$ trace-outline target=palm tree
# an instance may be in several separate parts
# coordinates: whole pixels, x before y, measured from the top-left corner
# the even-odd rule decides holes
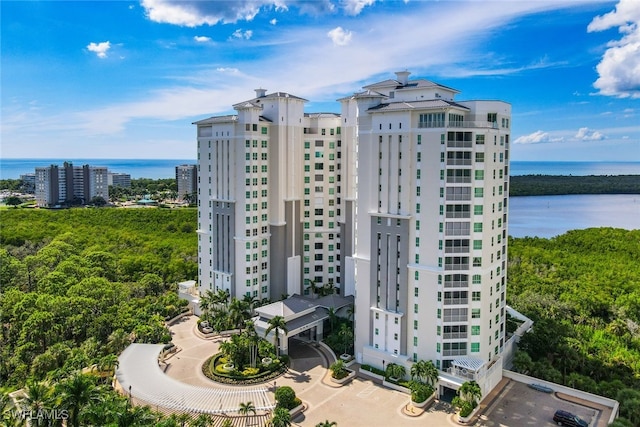
[[[122,329],[117,329],[110,334],[108,338],[108,349],[115,354],[119,354],[129,345],[131,341],[128,334]]]
[[[102,372],[112,375],[115,371],[115,370],[119,365],[119,361],[117,356],[113,354],[109,354],[100,358],[97,364],[97,369]]]
[[[279,357],[280,353],[280,349],[278,344],[279,342],[279,334],[281,330],[285,335],[289,332],[288,331],[284,317],[280,316],[275,316],[267,322],[269,325],[265,332],[265,339],[273,329],[274,333],[274,345],[276,349],[276,353]]]
[[[326,421],[316,424],[316,427],[332,427],[337,426],[337,423],[335,421],[331,421],[325,420]]]
[[[260,338],[259,338],[255,329],[254,321],[247,321],[246,326],[245,332],[249,343],[249,356],[250,366],[254,368],[256,367],[258,355],[259,345]]]
[[[402,365],[401,365],[394,363],[389,363],[386,369],[386,373],[387,377],[392,378],[396,378],[401,381],[404,377],[406,373],[406,368]]]
[[[240,333],[242,333],[242,327],[245,320],[248,316],[249,309],[249,305],[242,300],[240,300],[234,297],[229,305],[229,317],[234,327],[238,327],[240,329]]]
[[[421,381],[432,386],[437,381],[438,377],[438,371],[433,362],[429,361],[419,360],[412,365],[410,372],[412,379]]]
[[[220,427],[233,427],[233,423],[230,418],[226,418],[223,422]]]
[[[44,410],[52,409],[53,402],[52,389],[45,384],[40,382],[28,381],[26,389],[26,396],[20,403],[24,410],[34,413]],[[36,418],[35,421],[32,421],[32,425],[39,426],[48,424],[44,418]]]
[[[462,400],[469,402],[475,407],[478,401],[482,396],[482,391],[479,385],[474,381],[468,381],[463,383],[458,392]]]
[[[334,307],[330,307],[327,311],[327,313],[329,317],[330,333],[333,333],[334,328],[336,320],[337,320],[336,311]]]
[[[208,414],[200,414],[197,418],[193,419],[189,425],[191,427],[209,427],[214,425],[214,420],[212,416]]]
[[[256,409],[252,402],[250,401],[246,403],[240,403],[240,406],[238,410],[238,413],[245,416],[245,426],[248,425],[249,415],[249,413],[253,413],[253,415],[256,415]]]
[[[246,305],[249,309],[249,315],[250,317],[254,315],[254,308],[261,302],[257,298],[252,296],[248,294],[245,294],[242,300],[242,302],[246,304]]]
[[[179,423],[180,427],[185,427],[187,423],[191,420],[191,416],[189,414],[185,413],[182,413],[176,416],[176,422]]]
[[[348,320],[353,320],[355,313],[355,307],[352,303],[347,309],[347,314]]]
[[[353,343],[354,336],[353,332],[346,323],[343,323],[338,331],[338,335],[341,339],[344,347],[344,354],[348,354],[348,350],[350,349]]]
[[[56,390],[60,400],[60,407],[67,409],[69,413],[69,425],[73,427],[80,427],[80,414],[85,407],[90,403],[98,400],[99,396],[92,377],[80,373],[76,373],[58,384]]]
[[[271,427],[288,427],[292,425],[290,412],[285,408],[280,407],[276,407],[274,411],[271,419],[268,424]]]
[[[207,290],[204,294],[200,296],[199,302],[199,306],[203,314],[207,317],[210,313],[210,312],[218,302],[217,294],[213,293],[211,290]]]
[[[317,295],[319,291],[319,287],[316,285],[315,281],[307,278],[306,281],[309,285],[308,290],[309,288],[309,292],[312,298]]]

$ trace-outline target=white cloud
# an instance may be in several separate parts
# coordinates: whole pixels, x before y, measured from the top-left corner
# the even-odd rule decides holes
[[[607,96],[640,98],[640,2],[636,0],[620,0],[614,11],[594,18],[587,28],[588,32],[601,31],[616,27],[624,36],[619,40],[609,42],[601,61],[597,66],[598,78],[593,85],[603,95]]]
[[[277,19],[274,18],[269,21],[271,25],[276,25],[277,23]]]
[[[505,2],[493,8],[479,2],[466,3],[464,9],[454,2],[415,2],[416,8],[394,17],[396,28],[411,29],[411,37],[404,31],[389,31],[388,22],[375,15],[365,15],[359,20],[347,20],[352,28],[347,32],[341,26],[334,30],[335,41],[349,41],[339,49],[327,49],[325,44],[317,41],[328,37],[326,26],[284,26],[269,39],[270,52],[267,56],[252,55],[229,62],[219,61],[209,66],[179,74],[173,83],[159,89],[135,94],[139,101],[115,100],[107,104],[97,105],[47,118],[42,128],[50,129],[63,123],[65,135],[79,133],[84,136],[114,134],[125,130],[129,132],[136,127],[127,125],[133,121],[166,120],[187,120],[208,115],[229,113],[233,103],[252,98],[256,87],[288,92],[310,100],[314,103],[330,102],[361,89],[362,84],[379,79],[392,78],[399,64],[413,72],[415,76],[425,76],[425,70],[440,70],[445,66],[459,63],[460,59],[472,54],[494,30],[519,17],[557,7],[555,2]],[[424,26],[425,14],[449,17]],[[340,72],[327,72],[326,64],[340,64]],[[540,142],[555,142],[548,134],[540,137]],[[536,143],[523,136],[519,143]],[[381,60],[372,62],[373,52]],[[352,38],[351,33],[366,35]],[[33,127],[33,122],[24,123],[26,127]],[[241,37],[247,37],[247,32],[240,32]]]
[[[550,142],[550,138],[549,133],[539,130],[535,132],[528,135],[521,136],[514,141],[514,144],[530,144],[545,143]]]
[[[194,36],[194,40],[199,43],[206,43],[211,41],[211,38],[206,36]]]
[[[341,27],[337,27],[327,33],[327,35],[332,41],[334,45],[341,46],[345,46],[350,43],[353,33],[350,31],[346,31]]]
[[[272,0],[250,0],[216,1],[148,0],[142,0],[141,6],[145,9],[148,18],[155,22],[191,27],[206,25],[214,25],[220,22],[225,23],[234,23],[240,20],[251,21],[264,5],[278,5]]]
[[[247,39],[245,40],[251,39],[251,38],[253,34],[252,30],[248,30],[244,31],[240,29],[238,29],[232,34],[232,38],[243,39]]]
[[[605,136],[598,131],[592,130],[586,127],[581,127],[578,131],[575,136],[576,139],[584,141],[597,141],[605,139]]]
[[[111,45],[109,41],[105,41],[107,42],[103,42],[97,43],[91,42],[87,47],[88,50],[95,53],[100,58],[105,58],[107,57],[107,53],[111,47]]]
[[[338,10],[342,10],[345,15],[354,16],[360,14],[365,7],[373,5],[377,0],[246,0],[220,1],[179,0],[142,0],[141,4],[145,11],[148,18],[155,22],[191,27],[206,25],[212,26],[221,23],[235,23],[239,21],[251,21],[263,10],[269,9],[279,11],[285,11],[295,7],[301,14],[320,15],[334,13]],[[273,25],[278,21],[274,19],[269,22]]]
[[[343,0],[343,7],[345,11],[348,15],[358,15],[364,8],[364,7],[373,5],[377,0]]]

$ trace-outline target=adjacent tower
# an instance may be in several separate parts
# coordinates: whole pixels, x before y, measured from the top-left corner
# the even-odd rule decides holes
[[[455,386],[469,378],[478,381],[486,392],[501,378],[501,368],[494,367],[505,342],[505,310],[509,141],[511,106],[502,101],[454,101],[458,91],[423,79],[409,80],[409,72],[398,72],[396,78],[365,86],[364,91],[341,100],[343,120],[353,124],[357,150],[357,191],[355,221],[355,244],[352,258],[356,305],[356,351],[359,362],[381,367],[388,363],[410,364],[420,359],[433,361],[440,370],[459,376],[451,381]]]

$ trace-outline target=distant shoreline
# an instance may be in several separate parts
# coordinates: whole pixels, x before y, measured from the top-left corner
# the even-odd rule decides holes
[[[577,195],[582,194],[586,195],[607,194],[640,194],[640,175],[593,175],[583,176],[561,175],[519,175],[510,177],[509,195],[512,197],[523,196],[568,195]]]

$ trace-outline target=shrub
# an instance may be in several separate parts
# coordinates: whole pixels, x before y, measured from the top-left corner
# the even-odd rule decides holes
[[[366,365],[361,365],[360,369],[365,370],[384,377],[385,376],[385,372],[382,370],[369,365],[364,364]]]
[[[247,367],[242,371],[242,375],[247,376],[253,376],[257,375],[260,371],[260,369],[258,368]]]
[[[299,405],[300,400],[296,397],[295,392],[291,387],[287,386],[283,386],[276,389],[275,395],[275,399],[277,403],[276,407],[282,407],[288,410],[290,410]]]
[[[348,371],[345,364],[343,360],[338,360],[332,364],[329,369],[332,371],[332,377],[335,379],[342,379],[348,376]]]
[[[421,403],[428,399],[433,393],[435,389],[431,386],[417,381],[412,381],[408,384],[411,391],[411,400],[417,403]]]

